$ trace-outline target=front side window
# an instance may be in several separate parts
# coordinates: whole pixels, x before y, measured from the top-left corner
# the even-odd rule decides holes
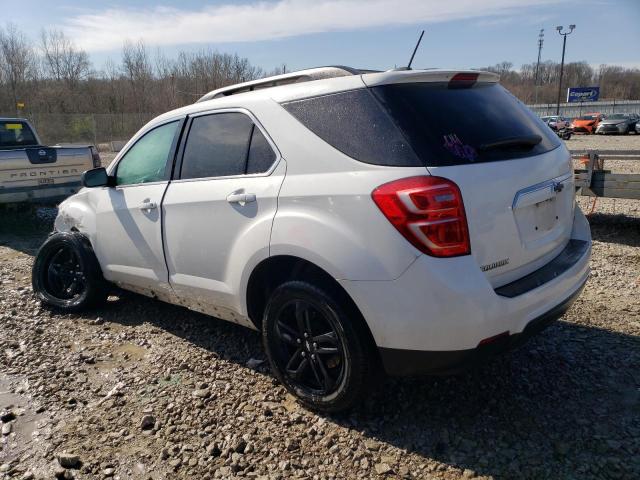
[[[137,141],[125,154],[118,164],[116,174],[116,185],[125,185],[139,184],[167,180],[167,163],[179,122],[175,121],[158,127],[148,132]]]

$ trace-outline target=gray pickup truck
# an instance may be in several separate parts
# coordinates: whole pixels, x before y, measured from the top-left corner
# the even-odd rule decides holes
[[[26,119],[16,118],[0,118],[0,204],[29,202],[47,204],[56,203],[75,193],[81,188],[80,179],[84,171],[100,166],[101,162],[97,149],[93,146],[61,146],[44,146],[32,126]]]

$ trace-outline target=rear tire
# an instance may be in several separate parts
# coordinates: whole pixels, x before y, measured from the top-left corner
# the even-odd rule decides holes
[[[87,238],[76,232],[54,233],[47,239],[37,253],[32,270],[32,285],[34,293],[43,304],[68,312],[77,312],[98,305],[106,300],[108,293],[108,287],[102,275],[100,266]]]
[[[336,412],[348,409],[359,403],[370,389],[376,364],[374,352],[369,337],[363,330],[362,319],[329,288],[315,286],[304,281],[289,281],[278,287],[269,298],[262,325],[264,347],[273,372],[280,382],[307,407],[324,412]]]

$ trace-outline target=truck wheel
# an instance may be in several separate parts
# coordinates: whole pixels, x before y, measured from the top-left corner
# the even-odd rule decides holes
[[[40,248],[36,256],[32,271],[32,285],[35,293],[42,303],[68,312],[76,312],[96,305],[106,300],[108,292],[107,285],[102,275],[101,269],[88,240],[82,234],[75,232],[55,233],[49,237]]]
[[[350,308],[328,289],[320,288],[303,281],[290,281],[283,284],[274,291],[267,305],[262,326],[264,346],[273,372],[280,382],[304,404],[310,408],[325,412],[335,412],[348,409],[360,402],[370,386],[374,369],[374,355],[367,335],[362,333],[361,318],[355,318]]]

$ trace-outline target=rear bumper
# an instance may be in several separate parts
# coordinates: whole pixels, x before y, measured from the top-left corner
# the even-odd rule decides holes
[[[459,373],[479,364],[494,356],[523,344],[530,338],[543,330],[566,312],[584,288],[584,283],[572,294],[562,302],[544,314],[530,321],[521,333],[499,335],[489,342],[481,344],[472,349],[452,351],[423,351],[380,348],[378,350],[384,367],[387,374],[395,376],[446,375]]]
[[[82,187],[79,180],[60,184],[31,186],[27,187],[12,187],[10,188],[0,187],[0,204],[17,203],[58,203],[79,191]]]
[[[421,256],[397,280],[386,282],[340,281],[361,311],[370,329],[387,369],[390,373],[445,372],[454,370],[468,358],[472,361],[501,346],[505,348],[541,329],[533,326],[545,325],[562,314],[581,290],[588,278],[591,240],[588,222],[580,210],[576,207],[571,241],[563,253],[537,271],[517,281],[499,288],[494,288],[471,256],[443,259]],[[501,335],[499,339],[488,344],[484,340]]]

